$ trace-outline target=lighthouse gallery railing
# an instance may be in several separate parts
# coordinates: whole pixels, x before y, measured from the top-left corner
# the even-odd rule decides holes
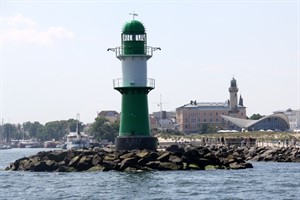
[[[151,57],[153,56],[153,52],[158,49],[156,47],[152,47],[148,46],[146,48],[145,46],[144,53],[145,54],[137,54],[137,56],[141,56],[142,55],[146,56]],[[116,47],[114,51],[115,51],[116,55],[116,57],[121,57],[126,55],[125,53],[124,55],[124,49],[121,47]],[[127,55],[129,56],[134,56],[131,54]]]
[[[128,79],[118,78],[113,80],[113,84],[114,88],[127,87],[144,87],[155,88],[155,79],[150,78],[144,79]]]

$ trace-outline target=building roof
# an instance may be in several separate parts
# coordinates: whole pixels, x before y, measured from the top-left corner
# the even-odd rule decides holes
[[[281,118],[289,127],[289,121],[286,115],[282,113],[277,113],[267,116],[264,117],[258,120],[243,119],[239,118],[230,117],[230,116],[221,115],[221,117],[228,121],[229,121],[237,126],[241,128],[248,128],[253,125],[254,125],[267,118],[276,118],[274,117]]]
[[[112,110],[109,110],[105,111],[100,111],[102,112],[98,113],[98,116],[107,117],[115,116],[119,114],[117,111]]]
[[[145,33],[145,29],[143,24],[140,22],[136,20],[133,20],[129,22],[126,22],[124,26],[123,25],[122,33],[125,34],[143,34]]]
[[[189,104],[184,105],[176,109],[181,109],[186,108],[190,109],[205,110],[228,110],[229,108],[228,102],[201,102],[199,103],[191,101],[191,103]]]

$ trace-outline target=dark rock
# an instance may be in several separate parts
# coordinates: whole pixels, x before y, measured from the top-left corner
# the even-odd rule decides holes
[[[247,168],[253,168],[253,165],[250,163],[243,163],[243,165]]]
[[[77,168],[78,171],[83,171],[88,169],[92,167],[93,166],[92,163],[92,157],[89,155],[85,155],[87,156],[82,156],[79,161],[76,168]]]
[[[175,144],[173,144],[169,146],[166,148],[166,152],[167,151],[175,153],[179,148],[179,146]]]
[[[97,154],[96,153],[93,157],[92,161],[92,165],[96,166],[96,165],[101,163],[102,162],[102,158]]]
[[[213,164],[207,159],[203,158],[199,158],[196,164],[200,167],[198,168],[205,169],[206,166],[211,165]]]
[[[182,158],[179,157],[175,155],[170,155],[169,160],[169,161],[174,163],[177,164],[182,163],[183,162]]]
[[[136,156],[140,157],[138,158],[143,158],[149,155],[150,153],[150,152],[146,150],[141,150],[143,151],[138,151],[136,154]]]
[[[47,167],[47,171],[54,171],[58,169],[59,167],[58,163],[53,160],[47,160],[46,163]]]
[[[110,154],[106,155],[103,159],[105,161],[113,161],[117,159],[118,157],[114,154]]]
[[[176,164],[171,162],[161,162],[158,168],[160,170],[177,170],[182,169],[182,166]]]
[[[39,161],[41,162],[36,161],[38,162],[32,162],[32,166],[31,164],[30,169],[32,171],[41,172],[46,171],[50,171],[50,169],[48,165],[47,165],[45,161]]]
[[[25,159],[27,160],[23,160],[19,162],[19,165],[17,170],[26,171],[26,170],[30,170],[31,164],[32,166],[32,161],[29,159]]]
[[[132,167],[128,167],[123,170],[125,172],[137,172],[138,170],[136,168]]]
[[[156,159],[159,160],[160,162],[164,162],[168,161],[170,157],[170,153],[168,152],[163,152],[165,153],[161,153],[163,154],[161,155]]]
[[[185,152],[184,148],[181,147],[175,144],[173,145],[171,145],[166,148],[166,151],[170,152],[178,156],[179,157],[181,157],[184,152]]]
[[[72,167],[63,166],[59,166],[59,168],[55,171],[58,172],[76,172],[76,169]]]
[[[111,161],[109,161],[103,160],[102,164],[101,165],[105,167],[107,170],[108,171],[112,170],[117,169],[117,164],[115,162]]]
[[[131,153],[127,153],[120,156],[120,159],[124,159],[128,158],[135,157],[136,153],[135,155],[135,152],[129,152]]]
[[[68,154],[68,152],[66,151],[55,151],[48,153],[46,156],[45,155],[46,159],[50,160],[54,160],[55,162],[59,162],[64,160]]]
[[[120,164],[120,170],[122,171],[129,167],[131,167],[137,163],[137,158],[133,157],[135,158],[132,158],[128,157],[130,158],[125,158]]]
[[[188,169],[193,170],[200,170],[201,169],[197,164],[193,163],[192,163],[188,165]]]
[[[244,164],[240,164],[236,162],[232,163],[229,164],[230,169],[246,169],[245,165]]]
[[[95,165],[97,166],[94,166],[88,169],[87,171],[91,172],[104,171],[108,171],[106,167],[105,169],[105,167],[100,165]]]
[[[80,156],[76,156],[73,158],[72,159],[69,163],[68,165],[69,167],[73,167],[77,166],[77,165],[81,158]]]
[[[151,161],[147,163],[146,162],[146,166],[152,169],[159,169],[160,163],[159,161]]]

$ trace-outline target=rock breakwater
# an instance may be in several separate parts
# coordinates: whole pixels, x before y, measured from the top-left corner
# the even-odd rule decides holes
[[[7,170],[18,171],[31,171],[64,172],[87,171],[108,171],[112,170],[121,171],[141,171],[164,170],[197,170],[220,169],[239,169],[252,168],[251,163],[247,163],[238,153],[233,154],[233,151],[229,151],[228,147],[224,146],[217,148],[213,146],[209,147],[203,146],[194,146],[188,145],[184,146],[172,145],[161,151],[138,150],[124,151],[115,151],[114,149],[106,148],[101,148],[74,150],[43,151],[31,156],[22,158],[17,160],[5,169]]]
[[[300,162],[300,148],[294,148],[248,147],[224,146],[226,145],[217,146],[213,145],[209,146],[198,146],[186,145],[184,146],[172,145],[161,151],[138,150],[124,151],[116,151],[110,148],[101,148],[74,150],[43,151],[31,156],[22,158],[17,160],[5,169],[7,170],[18,171],[41,171],[54,172],[107,171],[113,170],[118,171],[141,171],[164,170],[199,170],[222,169],[240,169],[253,168],[252,164],[245,161],[263,161],[286,162]]]

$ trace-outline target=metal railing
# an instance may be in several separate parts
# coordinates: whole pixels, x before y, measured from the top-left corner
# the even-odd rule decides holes
[[[118,78],[113,80],[113,86],[114,88],[129,87],[142,87],[155,88],[155,79],[150,78],[146,79],[128,79]]]
[[[156,47],[146,46],[144,49],[144,54],[136,54],[136,56],[144,56],[151,57],[153,56],[153,52],[157,50],[161,50],[161,48],[160,47]],[[122,47],[109,48],[108,51],[112,51],[116,53],[116,57],[119,58],[125,56],[135,56],[135,54],[131,54],[125,55],[124,51],[124,47],[120,46]]]

